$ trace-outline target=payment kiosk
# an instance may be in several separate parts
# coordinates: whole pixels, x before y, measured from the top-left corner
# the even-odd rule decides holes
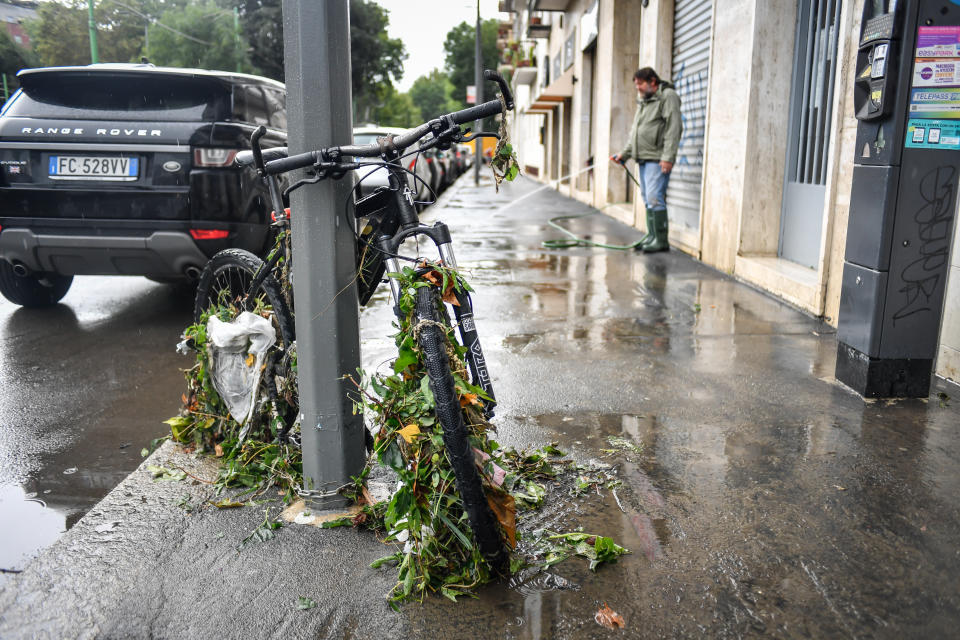
[[[941,321],[960,176],[960,0],[865,0],[854,92],[858,126],[838,327],[836,378],[865,397],[924,397],[928,396]]]

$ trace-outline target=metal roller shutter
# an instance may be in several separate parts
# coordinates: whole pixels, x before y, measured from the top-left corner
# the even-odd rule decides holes
[[[671,175],[667,193],[667,200],[671,225],[695,229],[699,227],[700,202],[703,171],[703,159],[711,35],[712,13],[712,0],[675,0],[675,6],[671,79],[682,101],[681,110],[684,130],[680,142],[676,164]]]

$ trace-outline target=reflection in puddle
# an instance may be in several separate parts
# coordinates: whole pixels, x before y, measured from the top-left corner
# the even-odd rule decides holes
[[[525,347],[540,336],[537,334],[519,334],[515,335],[507,336],[502,341],[503,346],[509,350],[518,353],[523,351]]]
[[[576,590],[580,589],[580,585],[558,574],[534,569],[527,569],[512,577],[508,583],[511,588],[526,596],[534,593],[547,591]]]
[[[0,485],[0,520],[3,524],[0,528],[0,569],[8,571],[20,571],[37,553],[57,540],[67,527],[64,515],[48,508],[41,498],[33,494],[26,494],[19,486],[7,485]],[[0,588],[10,578],[11,573],[1,572],[0,577]]]

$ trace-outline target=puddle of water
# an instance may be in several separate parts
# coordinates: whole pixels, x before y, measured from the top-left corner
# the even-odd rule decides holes
[[[43,549],[54,543],[67,528],[66,516],[47,507],[40,496],[25,493],[19,486],[9,485],[0,485],[0,521],[6,524],[0,528],[0,570],[19,571]],[[0,587],[4,586],[13,574],[0,572]]]

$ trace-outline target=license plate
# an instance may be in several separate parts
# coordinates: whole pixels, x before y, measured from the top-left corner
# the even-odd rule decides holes
[[[138,179],[139,159],[132,157],[104,156],[49,156],[49,175],[50,179],[69,180],[91,180],[130,181]]]

